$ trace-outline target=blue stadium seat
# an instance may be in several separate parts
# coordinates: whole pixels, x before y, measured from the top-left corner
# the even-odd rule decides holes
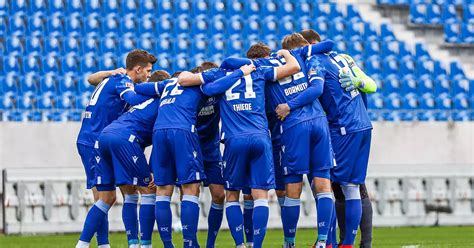
[[[85,109],[90,101],[91,93],[90,91],[86,91],[81,93],[76,96],[76,101],[75,105],[77,109]]]
[[[381,55],[385,57],[390,56],[394,56],[398,57],[398,56],[400,52],[400,48],[402,45],[403,44],[399,41],[395,40],[391,41],[382,42],[381,51]]]
[[[173,19],[170,14],[164,14],[160,16],[156,23],[156,33],[161,35],[162,34],[167,33],[171,33],[173,25]]]
[[[153,50],[155,47],[155,39],[153,35],[149,33],[145,33],[139,37],[137,45],[137,48],[149,51],[153,51]],[[129,49],[128,53],[130,51]]]
[[[433,94],[431,93],[424,93],[419,99],[419,108],[424,110],[435,109],[436,105],[435,98]]]
[[[450,76],[453,80],[458,75],[463,78],[465,77],[464,73],[461,67],[461,63],[458,61],[454,61],[450,63]]]
[[[70,35],[82,35],[84,31],[83,26],[83,19],[80,13],[73,13],[65,18],[65,34]]]
[[[442,23],[442,9],[441,5],[435,4],[431,4],[427,5],[427,16],[426,16],[428,23],[437,25]]]
[[[3,80],[4,83],[2,83],[3,87],[2,92],[8,92],[16,94],[18,92],[18,88],[19,76],[14,72],[10,72],[6,74]]]
[[[18,97],[17,102],[17,108],[23,110],[30,110],[35,108],[36,99],[36,95],[34,93],[30,92],[28,93],[26,93],[21,96]]]
[[[341,17],[338,17],[332,20],[332,25],[330,25],[328,32],[328,36],[335,40],[343,40],[343,38],[345,34],[346,27],[347,25],[345,20]]]
[[[188,35],[186,34],[180,34],[175,38],[175,42],[174,51],[176,54],[181,53],[188,53],[190,50],[192,43],[191,45],[191,41]]]
[[[453,100],[453,108],[456,109],[461,110],[465,110],[469,109],[469,97],[467,94],[463,93],[456,94]]]
[[[87,15],[94,14],[99,14],[101,9],[101,1],[99,0],[87,0],[89,1],[85,1],[86,8],[84,9],[87,11],[85,11]]]
[[[415,70],[415,62],[414,62],[412,57],[404,57],[399,64],[399,68],[400,76],[412,74],[414,74]]]
[[[93,34],[89,35],[85,36],[87,37],[83,37],[81,44],[83,54],[91,53],[95,53],[99,52],[99,39],[97,35],[96,34]]]
[[[219,15],[213,17],[211,22],[210,23],[210,35],[215,34],[224,34],[226,30],[226,21],[224,17],[225,16]]]
[[[415,48],[415,55],[418,60],[430,59],[431,58],[425,46],[425,44],[421,43],[416,43]]]
[[[95,87],[91,85],[90,84],[87,80],[87,77],[93,72],[88,72],[90,73],[85,73],[79,76],[78,83],[77,82],[78,91],[84,93],[91,93],[94,89]]]
[[[63,93],[63,94],[55,98],[55,107],[58,109],[73,109],[75,106],[76,98],[75,100],[75,95],[74,95],[71,93]]]
[[[464,110],[453,110],[451,114],[451,119],[454,121],[458,122],[469,121],[470,119],[469,112]]]
[[[9,18],[5,15],[0,14],[0,34],[1,36],[5,36],[8,30],[7,25],[8,27],[7,20]]]
[[[16,72],[21,73],[23,68],[21,68],[21,60],[22,60],[19,55],[11,54],[9,54],[3,58],[3,67],[4,73],[12,72]]]
[[[377,33],[374,28],[370,23],[366,22],[364,23],[363,32],[363,39],[368,40],[378,40],[379,38]]]
[[[116,14],[120,14],[121,12],[121,7],[120,5],[122,1],[121,1],[117,0],[109,0],[105,1],[102,1],[101,12],[102,12],[102,16],[104,16],[108,15],[112,13]],[[129,2],[127,1],[123,1],[124,2]],[[132,1],[133,0],[129,1],[132,2]],[[124,12],[125,14],[125,11]]]
[[[76,54],[74,53],[68,53],[62,57],[61,68],[62,73],[75,72],[79,71],[79,68],[80,60]]]
[[[379,57],[377,56],[372,56],[367,60],[365,65],[364,68],[365,69],[367,74],[370,75],[375,75],[380,74],[382,70],[381,66],[381,62]]]
[[[326,16],[330,19],[333,19],[337,17],[342,17],[342,14],[337,7],[338,6],[334,3],[321,3],[313,5],[313,12],[314,16],[322,16],[322,15]]]
[[[438,95],[442,93],[450,93],[451,89],[451,82],[447,76],[448,75],[442,74],[440,75],[439,75],[435,78],[434,91],[436,95]]]
[[[384,58],[382,69],[383,67],[383,74],[387,76],[393,74],[393,75],[397,75],[399,71],[398,61],[394,56],[390,56],[385,59]]]
[[[365,51],[364,51],[366,59],[367,58],[376,57],[380,54],[381,48],[380,44],[378,41],[374,40],[370,40],[365,42],[365,47],[364,45]]]
[[[7,92],[6,94],[0,95],[0,110],[5,110],[12,109],[16,108],[15,103],[16,105],[16,100],[17,96],[15,93],[11,92]]]
[[[168,52],[172,49],[173,49],[173,44],[172,39],[170,35],[166,33],[160,35],[156,43],[155,44],[155,51],[159,53]]]
[[[157,13],[166,14],[172,14],[173,6],[173,4],[171,0],[160,0],[162,1],[157,1],[158,6],[157,4],[158,9]],[[145,0],[147,1],[149,0]]]
[[[81,51],[81,45],[79,36],[72,34],[73,35],[65,36],[62,42],[63,50],[65,54],[72,53],[80,53]]]
[[[383,24],[381,24],[381,36],[385,42],[387,42],[391,41],[396,40],[396,39],[391,26],[389,24],[385,23]]]
[[[81,0],[69,0],[67,3],[67,7],[66,12],[68,17],[69,16],[73,14],[82,13],[83,13],[85,9],[87,13],[87,11],[86,7],[83,5],[83,1]]]
[[[244,42],[240,37],[239,35],[234,35],[228,40],[227,45],[227,56],[239,56],[245,48],[244,47]]]
[[[209,1],[205,0],[193,0],[191,9],[192,7],[193,14],[194,16],[203,15],[207,15],[210,11],[210,6]]]
[[[427,74],[422,76],[421,76],[418,81],[418,85],[417,89],[420,96],[421,95],[427,93],[434,93],[434,82],[431,76],[432,75]]]
[[[118,52],[122,54],[127,53],[136,48],[137,47],[136,40],[133,35],[126,35],[122,37],[119,43]],[[152,49],[156,49],[155,47]]]
[[[61,37],[59,36],[50,35],[52,36],[45,37],[44,40],[44,49],[43,54],[50,54],[52,53],[61,54],[62,50],[61,43]]]
[[[51,92],[47,92],[38,96],[37,101],[37,105],[36,105],[38,109],[52,109],[54,106],[54,99],[55,97],[53,93]]]
[[[473,22],[461,24],[461,33],[462,41],[465,43],[474,44],[474,20]]]
[[[115,54],[118,50],[118,39],[116,35],[109,35],[101,39],[100,44],[100,51],[102,54],[105,53],[111,53]]]
[[[0,3],[0,14],[7,14],[9,7],[9,1],[7,0],[1,0]]]
[[[66,8],[65,2],[62,0],[49,0],[47,6],[48,4],[48,11],[50,15],[57,13],[63,12]]]
[[[471,4],[462,5],[464,6],[463,11],[463,19],[465,23],[472,22],[474,19],[474,2],[469,3]]]
[[[384,106],[386,109],[393,110],[397,110],[401,108],[402,98],[400,94],[396,93],[391,93],[388,95],[389,96],[384,98]]]
[[[404,96],[403,95],[402,104],[402,108],[406,110],[414,110],[418,108],[418,98],[416,94],[414,93],[409,93]]]
[[[346,13],[345,18],[349,20],[351,22],[358,22],[362,20],[360,16],[359,12],[353,4],[348,4],[346,9]]]
[[[443,110],[447,110],[451,109],[452,105],[452,100],[449,94],[447,93],[443,93],[439,95],[436,98],[436,104],[437,108]]]
[[[66,122],[68,119],[68,113],[67,111],[63,111],[54,110],[50,111],[46,111],[45,114],[48,121],[57,122]]]
[[[26,120],[32,122],[39,122],[43,121],[43,116],[42,111],[34,110],[28,110],[30,111],[25,111],[24,113],[26,116]]]
[[[27,11],[27,8],[28,2],[24,0],[19,0],[21,1],[10,1],[10,14],[23,13],[24,15]]]
[[[272,15],[277,16],[280,18],[290,14],[285,13],[284,8],[280,8],[278,7],[282,7],[277,5],[277,1],[273,0],[262,0],[261,2],[260,0],[261,13],[263,16],[267,16]],[[279,14],[282,13],[282,15]]]
[[[382,94],[378,93],[373,93],[375,94],[369,94],[368,97],[367,101],[368,105],[368,109],[383,109],[384,107],[384,99]]]
[[[272,50],[272,51],[276,51],[280,45],[280,42],[275,35],[266,35],[263,40],[263,42],[269,46]]]
[[[155,17],[151,14],[146,14],[142,16],[139,21],[139,30],[138,30],[140,34],[146,34],[144,33],[154,34],[155,26],[154,21]]]
[[[172,69],[172,60],[169,54],[165,53],[159,53],[157,63],[157,67],[160,69],[164,70],[168,70],[168,71]]]
[[[470,87],[471,86],[474,86],[472,83],[471,85],[470,84],[469,80],[468,80],[462,76],[460,77],[454,78],[452,81],[452,93],[455,95],[459,93],[464,93],[468,94],[470,91]],[[474,88],[473,90],[471,90],[471,92],[474,92]]]
[[[84,17],[83,22],[84,30],[85,34],[89,34],[93,33],[98,34],[100,33],[100,21],[101,19],[98,13],[92,13],[87,16]]]
[[[202,54],[206,53],[208,42],[207,36],[203,34],[200,34],[195,36],[192,42],[192,54],[197,54],[202,53]]]
[[[207,55],[211,56],[215,54],[222,54],[223,50],[224,52],[226,48],[226,43],[223,37],[223,35],[219,34],[213,35],[209,43],[210,47],[209,45],[208,53]]]
[[[280,19],[278,26],[279,30],[278,34],[279,32],[280,37],[293,33],[295,29],[296,31],[296,23],[293,17],[289,16],[287,16]]]
[[[365,26],[364,22],[359,22],[355,21],[353,22],[348,22],[348,25],[346,25],[346,39],[351,40],[361,40],[364,33]]]
[[[455,23],[459,21],[456,11],[456,6],[453,4],[445,4],[444,6],[443,4],[442,17],[442,22],[445,23]]]
[[[273,3],[277,5],[277,16],[281,17],[286,16],[291,16],[289,15],[296,17],[302,17],[298,15],[295,15],[296,5],[295,1],[285,0],[282,1],[272,1]],[[265,8],[268,8],[268,4],[267,7]]]
[[[176,71],[182,71],[189,70],[191,67],[191,60],[189,59],[189,55],[185,53],[179,53],[173,61],[173,70]]]
[[[57,92],[58,80],[58,79],[55,73],[46,73],[45,75],[41,77],[40,81],[40,85],[39,90],[40,88],[40,93],[46,93],[48,92],[53,93]]]
[[[196,16],[192,22],[192,34],[195,35],[200,34],[204,34],[209,32],[209,24],[206,15],[198,15],[200,16]]]
[[[144,0],[139,0],[139,6],[138,8],[140,17],[141,16],[143,16],[147,14],[153,14],[155,13],[158,6],[156,1]]]
[[[48,34],[63,34],[65,30],[64,25],[64,16],[59,12],[58,12],[49,16],[47,20],[47,30]]]
[[[119,32],[131,32],[129,31],[130,30],[125,31],[123,26],[127,26],[123,23],[127,21],[126,20],[121,18],[115,13],[110,13],[101,19],[102,34],[110,34],[108,33],[118,34]],[[134,30],[130,31],[133,33],[136,31]],[[121,22],[118,20],[122,20]]]
[[[67,112],[67,121],[80,122],[82,119],[82,111],[76,110],[72,110]]]
[[[423,24],[428,23],[427,18],[428,5],[426,4],[411,4],[410,7],[410,21],[413,23],[419,24]]]
[[[179,16],[177,17],[179,18],[175,19],[174,26],[174,31],[175,35],[183,34],[184,33],[188,33],[191,31],[192,23],[190,17],[187,15],[184,14]]]
[[[28,24],[27,28],[29,36],[30,35],[44,35],[45,31],[46,31],[45,26],[46,22],[46,18],[44,14],[42,13],[37,13],[30,16],[28,18]]]
[[[42,62],[43,73],[48,73],[50,72],[55,73],[59,73],[60,63],[59,58],[56,56],[52,55],[48,55],[43,57]]]
[[[405,76],[401,78],[401,93],[403,94],[412,93],[416,93],[418,88],[419,88],[419,84],[423,83],[422,82],[418,82],[414,76],[412,75],[405,75]]]
[[[35,93],[35,95],[38,91],[39,80],[37,74],[33,72],[27,72],[27,73],[20,81],[20,93],[24,93],[23,94],[30,92],[31,93]]]
[[[136,20],[132,14],[128,14],[127,16],[121,18],[120,21],[120,32],[123,34],[130,33],[137,34],[139,30],[138,28],[138,24]]]
[[[304,16],[299,18],[296,24],[297,24],[297,30],[301,30],[310,29],[312,28],[312,22],[311,18],[307,17],[308,16]]]
[[[10,35],[23,35],[26,31],[27,30],[26,27],[27,18],[25,14],[21,12],[19,13],[17,13],[9,17],[9,26],[8,31]]]
[[[11,110],[13,111],[9,111],[5,112],[4,116],[6,116],[6,120],[12,122],[23,122],[27,120],[26,116],[25,116],[23,111],[17,110]]]
[[[461,23],[454,22],[452,23],[448,23],[444,24],[444,39],[446,42],[453,43],[461,43],[462,39],[461,32]]]
[[[99,65],[100,65],[99,68],[101,70],[111,70],[117,68],[118,66],[117,60],[113,53],[106,53],[101,57]]]
[[[273,16],[267,16],[269,17],[265,17],[262,24],[262,33],[265,34],[272,34],[277,35],[278,33],[278,23],[277,19]]]
[[[307,16],[310,18],[314,17],[313,14],[313,12],[312,1],[304,0],[298,0],[296,1],[294,14],[296,16]]]
[[[33,53],[29,55],[24,57],[22,65],[23,65],[23,72],[27,73],[31,72],[36,73],[41,73],[42,71],[41,64],[41,60],[38,54],[35,54]]]
[[[80,72],[84,73],[87,72],[93,72],[97,71],[98,65],[98,63],[95,57],[95,54],[90,53],[83,56],[83,57],[81,61]]]
[[[191,14],[192,9],[192,5],[190,0],[182,0],[180,1],[174,1],[174,16],[178,16],[184,14]]]
[[[246,0],[244,6],[245,10],[245,14],[246,12],[247,16],[256,15],[260,15],[262,8],[260,4],[260,1],[256,0]]]

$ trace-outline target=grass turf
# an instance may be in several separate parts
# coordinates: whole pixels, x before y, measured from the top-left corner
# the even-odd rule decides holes
[[[386,247],[401,247],[406,246],[423,248],[430,247],[438,248],[451,247],[474,247],[474,227],[405,227],[401,228],[374,228],[373,248]],[[79,234],[58,234],[56,235],[20,236],[10,236],[0,235],[0,247],[5,248],[33,248],[52,247],[56,248],[70,247],[74,247],[78,238]],[[311,229],[300,229],[297,234],[297,245],[301,248],[307,248],[311,246],[314,241],[316,231]],[[267,232],[264,247],[272,248],[281,247],[283,234],[281,230],[271,230]],[[116,248],[127,248],[125,233],[112,233],[110,236],[111,247]],[[216,247],[234,247],[232,237],[228,231],[221,231],[218,237]],[[201,247],[205,247],[206,233],[201,231],[198,235]],[[174,234],[173,239],[177,248],[182,247],[180,234]],[[153,238],[154,247],[163,247],[159,240],[158,233],[155,232]],[[91,247],[96,247],[94,240]]]

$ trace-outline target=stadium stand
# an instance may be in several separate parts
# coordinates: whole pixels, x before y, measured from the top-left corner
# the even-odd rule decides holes
[[[0,119],[4,121],[59,121],[64,120],[81,121],[76,115],[83,109],[86,93],[94,89],[87,84],[86,76],[95,71],[111,69],[123,65],[124,55],[133,48],[143,48],[159,56],[158,68],[172,71],[185,70],[206,59],[219,62],[228,55],[244,56],[247,47],[258,40],[268,43],[273,49],[277,49],[282,36],[304,28],[314,28],[321,34],[323,39],[330,38],[337,42],[337,51],[351,54],[367,73],[375,78],[380,89],[379,94],[368,95],[372,121],[455,121],[474,120],[474,90],[469,89],[474,82],[468,79],[458,64],[452,63],[449,68],[442,68],[440,61],[434,60],[420,43],[412,51],[404,41],[397,39],[388,23],[378,28],[362,18],[356,7],[350,4],[343,6],[326,0],[310,1],[305,0],[289,1],[266,0],[262,1],[249,0],[169,1],[165,0],[147,1],[141,0],[119,1],[49,1],[12,1],[2,0],[0,6],[0,50],[3,54],[0,60],[0,70],[6,83],[0,87]],[[377,0],[377,4],[409,8],[411,23],[444,27],[445,41],[451,43],[474,44],[474,0],[445,0]],[[33,89],[28,98],[34,103],[26,110],[23,103],[26,88]],[[26,118],[32,111],[43,113],[41,118]],[[69,111],[75,112],[74,118],[60,118],[56,116],[69,116]]]

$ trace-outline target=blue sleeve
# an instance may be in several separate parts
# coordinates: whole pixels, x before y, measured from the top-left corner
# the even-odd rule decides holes
[[[367,93],[363,92],[360,92],[365,108],[368,109],[367,97]]]
[[[148,96],[147,96],[136,94],[136,92],[132,90],[128,90],[123,92],[125,93],[120,97],[127,102],[129,104],[133,106],[141,103],[151,98]]]
[[[309,85],[307,89],[303,91],[298,95],[294,98],[287,102],[287,103],[291,110],[302,107],[306,105],[310,104],[320,97],[323,92],[324,81],[314,80],[311,82],[309,82]]]
[[[277,81],[277,67],[265,66],[263,66],[259,68],[263,74],[265,81],[269,82],[273,82]]]
[[[309,83],[314,83],[314,81],[318,81],[323,82],[327,71],[319,56],[317,55],[309,58],[306,62],[307,75]]]
[[[203,72],[199,74],[201,79],[202,84],[210,83],[211,82],[215,81],[222,76],[219,76],[223,73],[223,69],[218,68],[214,68]]]
[[[306,58],[316,54],[323,53],[331,52],[335,44],[335,42],[329,39],[326,40],[315,44],[306,46],[302,48],[302,50],[301,54],[303,58]]]
[[[237,70],[236,70],[232,73],[215,81],[203,84],[201,87],[203,93],[208,96],[218,95],[223,93],[228,89],[238,80],[243,76],[243,72],[239,69]]]
[[[141,83],[136,85],[134,89],[135,91],[136,92],[142,95],[151,96],[159,96],[161,95],[161,91],[159,89],[159,83],[161,82],[149,82],[145,83]]]
[[[242,66],[248,64],[252,64],[252,60],[246,58],[242,58],[230,57],[224,60],[221,65],[220,68],[225,69],[231,69],[233,70],[238,69]]]
[[[123,77],[125,78],[120,79],[120,81],[114,81],[116,82],[115,89],[117,94],[123,99],[122,97],[125,92],[129,91],[133,91],[134,85],[134,84],[129,78]]]

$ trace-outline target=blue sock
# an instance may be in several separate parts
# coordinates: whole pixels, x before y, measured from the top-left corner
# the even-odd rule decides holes
[[[243,220],[245,235],[245,239],[247,243],[252,243],[254,239],[253,220],[253,215],[254,201],[252,200],[244,200],[244,205]]]
[[[89,211],[86,218],[82,232],[79,239],[82,241],[86,242],[90,242],[92,238],[97,231],[105,221],[107,217],[108,212],[110,208],[110,206],[101,200],[98,200]]]
[[[318,193],[317,196],[317,202],[318,200],[317,209],[317,216],[318,224],[317,222],[318,230],[318,240],[321,241],[327,241],[328,237],[328,234],[331,226],[331,222],[332,214],[334,209],[334,205],[333,194],[329,192],[325,193]]]
[[[141,197],[139,217],[140,227],[140,234],[141,232],[140,243],[142,245],[151,245],[152,235],[155,222],[155,218],[154,214],[155,208],[155,194],[142,194]]]
[[[137,207],[139,196],[138,194],[124,194],[124,202],[122,210],[122,218],[125,228],[127,236],[128,244],[130,245],[134,244],[138,244],[138,222]]]
[[[98,246],[103,245],[109,244],[108,234],[109,228],[108,215],[105,215],[102,223],[97,230],[96,237],[98,245]]]
[[[281,219],[285,222],[283,222],[283,228],[285,239],[285,243],[295,243],[296,230],[300,212],[300,199],[296,199],[287,197],[285,197],[284,206],[282,210],[282,216],[284,216],[285,217]]]
[[[208,232],[206,248],[213,248],[215,245],[215,241],[222,222],[223,216],[223,210],[224,206],[213,202],[209,211],[208,220]]]
[[[172,214],[170,205],[171,197],[169,196],[156,196],[155,209],[155,216],[160,237],[162,241],[165,248],[173,248],[172,239]]]
[[[266,232],[268,223],[269,213],[268,200],[266,199],[258,199],[254,201],[253,222],[254,235],[254,239],[253,244],[254,242],[254,248],[260,248],[262,247]]]
[[[192,195],[183,195],[181,206],[181,221],[183,228],[183,240],[184,244],[183,247],[199,247],[197,240],[197,231],[199,219],[199,197]]]
[[[334,206],[333,209],[331,217],[331,223],[326,244],[327,246],[332,245],[333,248],[334,248],[337,243],[337,239],[336,218],[336,212]]]
[[[280,208],[280,213],[282,225],[282,227],[284,222],[283,219],[284,219],[283,216],[283,212],[285,197],[279,197],[277,198]]]
[[[230,230],[236,246],[243,244],[244,244],[243,222],[243,216],[242,211],[240,207],[240,203],[238,202],[227,202],[226,205],[226,215],[228,223],[229,228]]]
[[[341,186],[345,197],[345,234],[344,239],[342,242],[343,245],[353,245],[358,229],[361,220],[362,212],[362,207],[359,188],[359,185],[349,185],[345,186]]]

